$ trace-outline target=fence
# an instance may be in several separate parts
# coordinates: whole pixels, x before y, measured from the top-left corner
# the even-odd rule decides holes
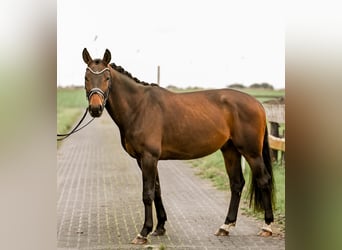
[[[263,105],[265,109],[267,118],[269,122],[281,123],[285,123],[285,104],[270,104],[264,103]]]
[[[279,133],[279,124],[284,124],[285,122],[285,104],[268,103],[264,103],[263,105],[265,109],[268,122],[270,123],[270,128],[269,141],[270,147],[272,150],[272,154],[274,159],[277,160],[278,152],[279,151],[281,151],[281,163],[282,163],[284,155],[285,149],[285,132],[284,130],[283,138],[280,138]]]
[[[285,123],[285,104],[269,104],[265,103],[263,105],[265,109],[266,113],[267,119],[271,125],[272,126],[276,125],[278,128],[280,123]],[[271,128],[271,133],[269,137],[270,143],[271,148],[278,150],[285,151],[285,138],[279,138],[279,132],[277,131],[272,131],[272,129]]]
[[[270,124],[269,143],[271,150],[272,148],[272,153],[273,157],[278,155],[278,151],[281,151],[281,164],[283,163],[285,150],[285,138],[280,138],[279,135],[279,124],[281,124],[285,123],[285,104],[265,103],[263,103],[264,109],[265,107],[266,115],[267,119]],[[245,168],[245,160],[242,156],[242,165],[243,171]]]

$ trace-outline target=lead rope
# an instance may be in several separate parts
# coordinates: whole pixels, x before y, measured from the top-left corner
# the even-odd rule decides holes
[[[65,139],[71,135],[72,134],[77,132],[85,127],[91,123],[95,118],[93,118],[84,125],[82,127],[78,128],[81,124],[85,118],[88,112],[88,108],[87,107],[83,116],[76,126],[68,133],[66,134],[58,134],[57,132],[57,137],[64,137],[62,138],[57,138],[57,141],[61,141]]]

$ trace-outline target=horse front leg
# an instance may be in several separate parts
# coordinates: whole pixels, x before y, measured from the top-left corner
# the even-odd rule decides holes
[[[141,167],[143,182],[143,199],[145,214],[145,219],[143,227],[141,231],[132,242],[134,244],[144,244],[147,242],[147,238],[148,234],[152,231],[153,226],[152,207],[152,203],[155,197],[155,187],[157,171],[157,159],[150,154],[146,154],[141,158],[139,166]]]
[[[164,235],[166,231],[164,227],[167,217],[162,201],[161,194],[161,190],[160,185],[158,172],[157,171],[155,186],[155,197],[154,201],[156,209],[158,224],[157,222],[157,226],[155,230],[152,234],[154,236],[160,236]]]

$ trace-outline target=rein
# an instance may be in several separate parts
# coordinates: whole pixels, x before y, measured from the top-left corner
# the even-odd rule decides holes
[[[82,117],[80,121],[78,123],[69,133],[63,134],[57,134],[57,137],[63,137],[61,138],[57,138],[57,141],[61,141],[65,139],[70,136],[70,135],[75,133],[82,129],[91,123],[95,118],[93,118],[84,125],[83,126],[79,128],[79,127],[85,118],[88,112],[88,108],[86,108],[85,112]]]

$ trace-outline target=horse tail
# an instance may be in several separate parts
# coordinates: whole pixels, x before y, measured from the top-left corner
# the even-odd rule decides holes
[[[267,184],[266,192],[268,192],[271,198],[272,206],[274,207],[275,202],[274,187],[274,180],[273,173],[271,156],[269,143],[268,138],[268,133],[267,126],[266,126],[264,135],[262,152],[262,156],[266,170],[268,174],[270,177],[268,185]],[[258,188],[257,182],[255,176],[252,176],[251,186],[250,191],[250,203],[251,205],[254,197],[254,209],[258,211],[264,210],[264,206],[262,198],[262,193],[266,190],[264,190],[259,187]]]

